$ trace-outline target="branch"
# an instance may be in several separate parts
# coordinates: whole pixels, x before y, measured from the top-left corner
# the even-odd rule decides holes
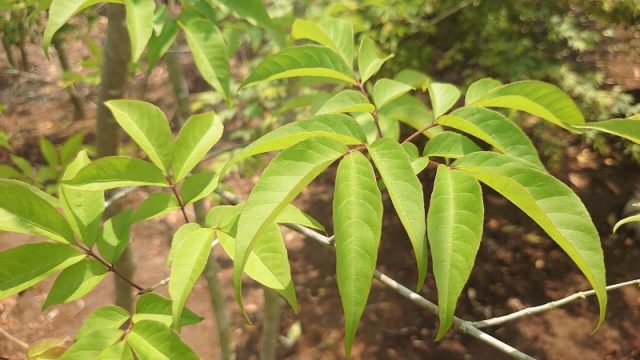
[[[471,322],[454,317],[453,326],[460,331],[488,344],[508,355],[516,359],[534,359],[526,354],[497,339],[475,327]],[[373,276],[380,281],[380,282],[421,307],[436,315],[438,314],[438,306],[394,280],[390,277],[376,270]],[[326,246],[333,246],[334,242],[333,237],[328,237],[307,228],[297,225],[286,225],[292,229]],[[237,204],[243,200],[239,197],[227,191],[218,188],[215,192],[227,201]]]
[[[370,113],[373,117],[377,132],[379,138],[383,136],[379,122],[379,118],[378,116],[377,109]],[[364,87],[363,83],[358,81],[357,85],[359,90],[366,99],[370,102],[371,102],[371,100],[369,96]]]
[[[579,299],[584,299],[595,294],[594,289],[589,291],[584,291],[573,294],[564,298],[541,305],[527,308],[502,316],[474,322],[471,324],[476,327],[480,328],[498,325],[525,317],[548,311]],[[640,286],[640,279],[638,279],[611,285],[606,287],[607,291],[613,290],[632,285],[636,285]]]

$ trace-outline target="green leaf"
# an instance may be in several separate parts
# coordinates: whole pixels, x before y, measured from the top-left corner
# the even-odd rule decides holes
[[[363,112],[371,113],[376,109],[363,94],[358,91],[352,90],[343,90],[325,102],[315,114],[318,115],[336,113]]]
[[[640,120],[640,113],[633,115],[627,118],[627,119],[632,120]]]
[[[34,243],[15,247],[0,253],[0,300],[5,299],[42,281],[54,273],[66,268],[82,260],[87,256],[69,245],[54,243]]]
[[[39,140],[40,150],[47,162],[50,166],[55,168],[60,165],[60,160],[55,146],[46,138],[41,136]]]
[[[195,18],[195,17],[179,23],[185,33],[188,45],[192,53],[194,61],[200,73],[209,84],[229,102],[231,98],[230,85],[230,79],[231,77],[228,52],[223,35],[215,24],[202,18]]]
[[[85,259],[63,270],[54,283],[43,305],[43,311],[53,305],[67,303],[78,299],[84,296],[92,290],[101,282],[108,272],[104,266],[95,260],[91,259]]]
[[[424,284],[428,264],[426,240],[426,231],[424,197],[421,183],[413,171],[409,158],[403,148],[395,141],[388,139],[378,139],[368,149],[372,159],[385,185],[400,219],[408,234],[413,247],[417,262],[418,276],[416,289],[420,290]]]
[[[126,249],[128,245],[130,233],[130,228],[133,222],[133,213],[131,209],[127,209],[106,220],[100,232],[97,241],[97,246],[101,256],[108,262],[114,264]]]
[[[310,182],[322,172],[347,150],[345,146],[334,140],[323,138],[312,138],[297,144],[281,152],[267,167],[251,192],[238,222],[238,230],[234,260],[234,284],[236,295],[236,299],[243,310],[241,294],[241,278],[246,262],[255,242],[259,237],[273,222],[279,214]]]
[[[431,80],[425,73],[421,72],[411,69],[404,69],[395,75],[394,80],[404,83],[411,86],[411,87],[426,91]]]
[[[210,254],[215,231],[207,228],[201,228],[194,231],[187,235],[184,240],[179,243],[173,258],[169,280],[169,293],[173,301],[172,306],[173,323],[175,328],[179,331],[181,327],[181,323],[182,313],[188,297],[205,266]]]
[[[446,165],[439,165],[437,171],[427,217],[427,229],[435,279],[438,291],[438,300],[440,324],[436,340],[441,339],[450,327],[452,323],[457,301],[470,275],[479,247],[482,236],[484,211],[481,189],[477,180],[461,171],[451,170]]]
[[[8,165],[0,164],[0,178],[11,178],[18,179],[23,177],[23,175],[14,168]]]
[[[546,173],[524,165],[518,159],[492,152],[476,152],[457,160],[452,166],[468,173],[498,192],[521,209],[539,225],[570,257],[584,274],[595,290],[600,306],[600,319],[598,326],[604,321],[607,301],[605,270],[602,249],[599,236],[584,205],[568,186]]]
[[[131,350],[125,341],[121,341],[104,348],[93,360],[134,360],[132,351]]]
[[[408,92],[414,89],[413,87],[398,81],[388,79],[384,78],[377,81],[374,86],[373,93],[373,99],[377,109],[381,109],[383,107],[388,103],[394,100]]]
[[[48,19],[43,37],[43,48],[46,54],[48,54],[48,48],[56,32],[67,23],[70,18],[84,9],[98,3],[98,0],[53,0],[50,7]]]
[[[58,360],[79,360],[94,359],[103,351],[120,340],[124,334],[124,330],[116,329],[102,329],[92,332],[91,336],[80,337]]]
[[[410,142],[402,143],[401,145],[405,151],[409,158],[414,174],[418,174],[424,170],[428,166],[429,162],[429,158],[426,156],[420,156],[419,150],[416,145]],[[379,187],[381,190],[385,188],[383,182],[379,180]]]
[[[575,125],[574,128],[585,129],[592,129],[619,136],[638,144],[640,144],[640,120],[634,120],[629,118],[627,119],[614,119],[596,122],[589,122],[582,125]]]
[[[627,217],[623,219],[622,219],[615,224],[613,229],[613,233],[617,232],[620,226],[633,222],[639,222],[640,220],[640,214],[636,215],[635,215]]]
[[[310,45],[288,48],[266,58],[259,64],[244,82],[242,87],[246,87],[264,81],[268,81],[285,78],[305,76],[314,77],[321,77],[339,80],[349,84],[356,85],[351,69],[347,66],[345,62],[337,53],[326,47]]]
[[[171,165],[174,142],[169,125],[164,113],[159,108],[152,104],[137,100],[111,100],[104,103],[110,109],[118,123],[149,157],[151,161],[161,169],[164,174],[166,174]]]
[[[359,152],[352,152],[341,160],[336,176],[333,206],[333,214],[336,250],[336,270],[338,286],[345,317],[345,336],[344,345],[345,353],[349,356],[359,321],[366,305],[377,260],[378,249],[381,236],[383,209],[381,195],[378,189],[373,168],[365,156]]]
[[[289,263],[283,238],[277,225],[272,224],[257,239],[255,245],[249,254],[244,270],[245,273],[251,278],[265,286],[271,288],[285,298],[296,314],[298,310],[298,305],[293,282],[291,276]],[[226,253],[233,259],[235,255],[235,239],[226,233],[220,232],[218,236],[221,244]]]
[[[393,54],[385,56],[381,55],[374,41],[367,36],[363,36],[360,45],[358,52],[358,70],[360,74],[360,80],[363,84],[378,72],[383,64],[388,60],[393,57]]]
[[[457,101],[460,97],[460,90],[452,84],[432,82],[428,86],[429,95],[435,119],[436,119],[445,114]]]
[[[150,72],[169,49],[176,39],[178,31],[178,26],[168,13],[167,7],[163,5],[156,12],[154,18],[154,28],[161,27],[160,31],[154,31],[148,43],[148,51],[147,55],[148,63],[148,72]]]
[[[76,335],[76,339],[84,338],[97,331],[105,329],[119,329],[130,317],[129,313],[121,307],[115,306],[104,306],[95,310],[84,322]]]
[[[15,155],[11,155],[10,157],[12,162],[21,170],[25,177],[32,178],[34,173],[32,165],[25,159],[19,156]]]
[[[172,326],[172,301],[164,297],[154,293],[147,293],[139,298],[136,304],[136,310],[133,316],[132,321],[136,323],[143,320],[153,320],[164,324],[167,326]],[[192,325],[200,322],[204,319],[187,308],[185,308],[182,314],[182,319],[181,321],[183,325]]]
[[[212,111],[201,114],[191,116],[183,126],[176,140],[172,165],[174,180],[178,182],[185,178],[189,173],[204,157],[208,152],[218,141],[222,137],[223,127],[221,122]]]
[[[70,188],[61,184],[59,191],[59,197],[65,214],[70,226],[85,244],[92,247],[97,238],[103,212],[104,212],[104,195],[103,191],[94,191]],[[83,167],[90,163],[90,161],[85,151],[81,151],[69,165],[66,170],[62,178],[63,181],[75,177],[78,171]]]
[[[348,66],[351,67],[353,63],[354,45],[354,35],[353,28],[350,22],[337,19],[328,19],[321,21],[317,24],[311,21],[296,19],[292,26],[291,37],[293,40],[302,39],[306,39],[314,41],[331,49],[341,56]]]
[[[501,82],[492,78],[483,78],[476,81],[469,86],[466,93],[465,98],[465,105],[471,104],[488,93],[491,90],[502,85]]]
[[[379,112],[379,116],[385,116],[402,122],[417,130],[421,129],[430,123],[433,118],[432,114],[422,102],[413,96],[408,95],[404,95],[386,104]]]
[[[162,170],[156,166],[150,163],[140,159],[122,156],[112,156],[98,159],[79,170],[75,177],[61,183],[69,187],[80,188],[87,190],[106,190],[120,187],[135,186],[153,186],[168,187],[169,185]]]
[[[9,137],[7,134],[0,130],[0,147],[2,147],[9,151],[10,152],[14,151],[13,150],[9,142]]]
[[[76,133],[67,139],[62,145],[60,151],[60,155],[61,165],[64,166],[70,163],[77,155],[81,151],[83,147],[84,135],[83,133]]]
[[[165,325],[161,323],[149,320],[145,320],[135,323],[127,337],[127,341],[135,353],[139,360],[169,360],[173,359],[188,360],[198,360],[198,356],[175,334]]]
[[[179,208],[180,206],[177,200],[173,194],[159,192],[152,194],[144,200],[144,201],[138,208],[133,216],[132,222],[134,223],[149,220],[163,215]]]
[[[285,37],[283,31],[274,23],[260,0],[246,0],[242,1],[230,0],[218,0],[242,17],[253,19],[259,25],[269,30],[276,43],[281,47],[285,44]]]
[[[470,153],[480,151],[481,150],[474,142],[464,135],[448,131],[441,132],[426,143],[423,154],[430,157],[458,158]]]
[[[131,49],[132,53],[131,62],[137,63],[145,48],[153,32],[154,13],[156,4],[155,4],[154,0],[124,0],[124,4],[126,9],[126,16],[127,28],[129,33]]]
[[[213,208],[208,212],[205,222],[206,226],[219,229],[233,236],[235,235],[236,231],[231,231],[237,227],[237,221],[244,207],[245,203],[243,202],[236,205],[220,205]]]
[[[167,257],[167,265],[170,266],[175,256],[176,251],[181,245],[184,240],[193,232],[201,228],[200,224],[194,223],[186,223],[179,228],[173,235],[171,246],[169,253]]]
[[[441,117],[436,120],[438,124],[456,129],[472,135],[494,147],[498,151],[513,156],[529,163],[540,169],[544,170],[544,166],[540,160],[536,149],[531,141],[521,129],[510,120],[499,113],[488,109],[468,107],[464,107],[455,110],[450,114]]]
[[[26,357],[27,360],[51,360],[59,358],[67,349],[65,345],[68,339],[62,338],[46,338],[37,341],[29,346]]]
[[[295,224],[303,226],[308,228],[317,230],[322,231],[326,231],[323,225],[315,219],[293,205],[288,205],[290,206],[285,207],[279,215],[276,220],[277,223],[282,223]]]
[[[0,230],[44,236],[57,241],[68,243],[74,243],[73,232],[66,221],[58,212],[52,203],[51,196],[39,190],[34,187],[18,181],[6,179],[0,179]]]
[[[219,174],[216,174],[208,172],[199,172],[187,177],[183,183],[181,184],[179,194],[185,205],[188,205],[208,196],[217,188],[219,181]]]
[[[527,80],[516,82],[493,88],[483,96],[470,103],[469,106],[486,107],[497,107],[506,108],[523,111],[539,117],[561,127],[569,129],[571,125],[584,124],[584,118],[577,106],[569,96],[556,86],[544,82]]]

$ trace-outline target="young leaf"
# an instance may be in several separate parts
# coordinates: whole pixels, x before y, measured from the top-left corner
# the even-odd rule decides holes
[[[118,329],[102,329],[92,332],[91,336],[80,337],[58,360],[79,360],[94,359],[107,348],[120,340],[124,334],[124,330]]]
[[[139,360],[175,359],[188,360],[198,360],[198,356],[175,334],[165,325],[161,323],[149,320],[144,320],[135,323],[127,337],[127,341],[135,353]]]
[[[145,48],[153,32],[153,24],[155,7],[156,5],[154,0],[124,0],[124,4],[126,9],[126,16],[127,28],[129,33],[132,55],[131,60],[133,63],[137,63]]]
[[[523,111],[539,117],[561,127],[569,129],[571,125],[584,124],[584,117],[576,105],[569,96],[556,86],[539,81],[534,81],[526,80],[512,83],[493,88],[483,96],[470,103],[469,106],[484,107],[497,107],[513,109]]]
[[[378,72],[382,65],[388,60],[393,57],[393,54],[384,56],[381,56],[375,42],[367,36],[363,36],[360,45],[358,52],[358,70],[360,74],[360,80],[363,84]]]
[[[267,287],[271,288],[285,298],[295,312],[299,310],[295,290],[291,276],[289,262],[287,256],[287,252],[278,225],[272,224],[264,233],[259,236],[254,247],[250,252],[244,270],[244,272],[251,278]],[[227,255],[233,259],[235,255],[235,239],[230,235],[220,231],[219,236],[220,242]]]
[[[81,298],[95,288],[102,280],[108,272],[106,268],[98,262],[92,259],[85,259],[62,271],[54,283],[43,305],[43,311],[53,305],[66,303]]]
[[[414,88],[404,83],[393,80],[388,79],[384,78],[377,81],[374,86],[373,93],[373,98],[376,108],[380,109],[390,102],[410,91],[414,89]]]
[[[241,286],[241,278],[246,262],[256,240],[273,222],[284,208],[316,177],[348,149],[339,142],[325,138],[312,138],[297,144],[283,151],[268,165],[249,196],[238,222],[238,230],[234,260],[234,286],[237,300],[242,309]]]
[[[87,336],[97,331],[104,329],[119,329],[130,317],[129,313],[121,307],[115,306],[104,306],[95,310],[84,322],[76,335],[76,340]]]
[[[486,94],[491,90],[502,85],[501,82],[492,78],[483,78],[476,81],[469,86],[466,93],[465,98],[465,105],[468,105],[474,102]]]
[[[172,165],[174,181],[178,182],[185,178],[189,173],[202,159],[207,153],[217,142],[221,138],[223,130],[223,125],[213,112],[209,112],[191,116],[184,125],[176,139]]]
[[[46,54],[48,54],[48,48],[56,32],[67,23],[70,18],[84,9],[99,2],[96,0],[53,0],[49,9],[49,15],[43,37],[43,48]]]
[[[204,268],[211,251],[212,241],[215,234],[214,230],[206,228],[202,228],[193,231],[181,242],[175,251],[172,263],[169,284],[169,290],[172,300],[172,307],[173,323],[176,330],[180,331],[181,325],[182,313],[188,297]]]
[[[54,273],[66,268],[82,260],[87,256],[69,245],[54,243],[34,243],[15,247],[0,253],[0,300],[5,299],[42,281]]]
[[[122,156],[112,156],[98,159],[79,170],[75,177],[69,180],[63,181],[62,184],[69,187],[80,188],[87,190],[106,190],[120,187],[135,186],[153,186],[168,187],[169,185],[163,171],[155,165],[140,159]]]
[[[437,123],[441,125],[457,129],[478,138],[492,146],[498,151],[515,157],[527,162],[540,169],[544,170],[544,166],[540,160],[536,149],[531,141],[521,129],[510,120],[501,114],[492,110],[482,108],[464,107],[455,110],[451,114],[445,115],[437,119]]]
[[[154,293],[147,293],[139,298],[136,304],[136,311],[132,318],[132,322],[136,323],[143,320],[153,320],[164,324],[167,326],[172,326],[172,301],[164,297]],[[204,319],[197,315],[187,308],[185,308],[182,317],[182,325],[192,325],[200,322]]]
[[[585,129],[592,129],[604,132],[622,137],[631,141],[637,144],[640,144],[640,119],[636,120],[630,118],[626,119],[614,119],[596,122],[589,122],[582,125],[575,125],[574,128]]]
[[[316,113],[316,115],[338,113],[361,112],[366,112],[371,113],[376,109],[363,94],[358,91],[352,90],[343,90],[332,97],[324,103]]]
[[[458,158],[470,153],[480,151],[482,150],[472,141],[466,136],[456,133],[448,131],[441,132],[426,143],[423,154],[430,157]]]
[[[600,318],[598,326],[604,321],[607,301],[605,270],[602,247],[598,233],[586,209],[580,200],[569,187],[550,175],[523,164],[518,159],[492,152],[475,152],[453,162],[454,167],[464,171],[494,189],[521,209],[537,223],[570,257],[584,274],[595,290],[600,306]]]
[[[133,354],[130,348],[125,341],[121,341],[104,348],[93,360],[134,360]]]
[[[51,167],[55,168],[60,165],[60,160],[56,149],[54,145],[46,138],[41,136],[39,140],[40,150],[47,162]]]
[[[156,12],[154,18],[154,28],[159,27],[161,29],[153,32],[148,44],[148,51],[147,55],[148,63],[148,72],[150,72],[169,49],[176,39],[178,31],[178,24],[169,16],[166,6],[162,5]]]
[[[242,87],[246,87],[264,81],[268,81],[285,78],[304,76],[329,78],[339,80],[356,86],[351,69],[347,66],[344,60],[336,53],[330,49],[322,46],[305,45],[303,46],[288,48],[266,58],[259,64],[244,82]]]
[[[448,111],[456,103],[460,96],[460,91],[454,85],[446,83],[441,83],[431,82],[428,87],[429,95],[435,119],[437,119]]]
[[[373,168],[365,156],[359,152],[352,152],[341,160],[337,171],[333,205],[333,211],[336,251],[336,270],[338,286],[345,317],[345,336],[344,345],[345,353],[349,356],[359,321],[366,305],[376,264],[378,250],[381,234],[383,210],[381,195],[378,189]]]
[[[169,125],[164,113],[159,108],[152,104],[137,100],[111,100],[104,103],[110,109],[118,123],[149,157],[150,160],[166,174],[171,165],[174,142]]]
[[[415,253],[417,263],[418,275],[416,289],[422,289],[425,280],[428,261],[427,255],[425,214],[424,197],[421,183],[413,171],[409,158],[402,147],[395,141],[388,139],[378,139],[368,148],[371,157],[383,180],[398,215],[407,232]]]
[[[292,26],[291,34],[291,38],[295,40],[300,39],[306,39],[314,41],[331,49],[341,56],[349,67],[353,65],[354,43],[354,36],[352,24],[347,21],[336,19],[328,19],[321,21],[317,24],[311,21],[296,19]]]
[[[484,211],[481,189],[477,180],[461,171],[451,170],[446,165],[439,165],[437,171],[427,217],[427,231],[433,265],[433,269],[437,287],[440,325],[436,339],[441,339],[452,324],[457,301],[470,275],[479,247],[482,235]]]
[[[152,194],[139,206],[134,215],[132,221],[134,223],[149,220],[163,215],[179,208],[180,206],[177,200],[173,194],[162,192]]]
[[[192,53],[196,65],[200,73],[209,84],[229,102],[231,97],[230,86],[230,68],[227,50],[223,35],[214,23],[204,19],[195,17],[179,23],[185,33],[188,45]]]
[[[52,205],[51,196],[29,185],[14,180],[4,179],[0,179],[0,230],[44,236],[57,241],[68,243],[74,243],[73,232],[66,221]]]
[[[633,222],[639,222],[640,220],[640,214],[636,214],[638,215],[633,215],[625,218],[619,221],[614,225],[613,232],[614,234],[619,228],[619,227],[625,224]]]
[[[127,248],[129,242],[130,228],[133,222],[133,214],[131,209],[127,209],[106,220],[101,230],[97,240],[97,246],[101,256],[108,262],[112,264],[116,262],[117,260]]]
[[[179,194],[185,205],[188,205],[208,196],[217,188],[219,181],[219,174],[207,172],[199,172],[187,177],[181,185],[180,187]]]

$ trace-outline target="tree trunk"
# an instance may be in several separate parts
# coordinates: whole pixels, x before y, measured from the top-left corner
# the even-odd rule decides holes
[[[11,46],[11,45],[7,40],[3,33],[2,38],[2,44],[6,54],[8,62],[12,67],[17,68],[16,63],[13,52]]]
[[[29,64],[28,57],[26,49],[26,44],[27,30],[22,23],[20,23],[19,30],[19,49],[20,49],[22,69],[25,71],[29,71]]]
[[[68,94],[69,92],[70,99],[74,107],[74,119],[77,120],[84,118],[85,116],[84,106],[82,100],[77,91],[76,87],[72,83],[67,89]],[[56,37],[53,41],[53,45],[56,51],[63,72],[67,72],[72,71],[64,48],[60,39]]]
[[[268,288],[264,288],[264,307],[262,336],[261,340],[260,359],[263,360],[275,360],[277,353],[277,346],[279,334],[281,312],[283,307],[283,301],[277,293],[273,290]]]

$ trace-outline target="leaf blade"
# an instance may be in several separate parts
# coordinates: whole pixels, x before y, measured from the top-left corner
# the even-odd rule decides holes
[[[104,278],[108,272],[103,265],[92,259],[85,259],[63,270],[54,283],[43,305],[43,311],[52,305],[61,304],[73,301],[84,296],[96,287]]]
[[[635,120],[630,118],[625,119],[614,119],[596,122],[590,122],[580,125],[575,125],[574,128],[596,130],[619,136],[624,138],[637,144],[640,144],[640,119]]]
[[[176,139],[174,153],[172,159],[172,166],[175,183],[185,178],[189,173],[202,159],[207,153],[218,141],[222,137],[223,127],[222,123],[213,112],[207,112],[190,117],[182,128]]]
[[[169,185],[162,170],[153,164],[140,159],[121,156],[112,156],[98,159],[79,170],[74,178],[64,181],[63,184],[69,187],[80,188],[87,190],[106,190],[120,187],[133,186],[151,186],[168,187]]]
[[[131,61],[134,63],[138,62],[153,32],[153,27],[154,13],[156,5],[153,0],[124,0],[124,4],[126,9],[126,17],[127,27],[131,43],[131,48],[132,54]]]
[[[127,342],[140,360],[157,360],[161,359],[166,360],[175,359],[194,360],[198,360],[198,356],[175,334],[168,327],[161,323],[149,320],[143,320],[134,324],[127,338]]]

